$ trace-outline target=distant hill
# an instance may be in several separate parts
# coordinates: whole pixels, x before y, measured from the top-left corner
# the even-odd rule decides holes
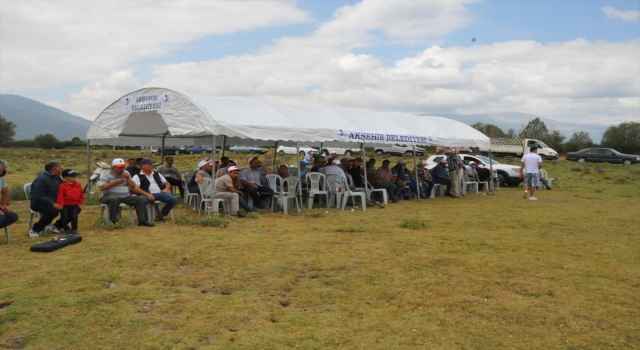
[[[596,143],[600,143],[603,135],[609,125],[599,124],[583,124],[563,122],[531,114],[511,112],[511,113],[479,114],[468,115],[435,113],[433,114],[425,113],[420,115],[428,116],[429,115],[439,116],[455,120],[470,125],[479,122],[496,125],[506,132],[511,128],[514,129],[517,134],[521,128],[525,127],[529,121],[538,118],[543,121],[549,130],[559,130],[566,138],[566,142],[576,132],[584,131],[589,133],[592,139]]]
[[[39,134],[52,134],[60,140],[70,140],[76,136],[84,140],[88,129],[93,122],[58,109],[21,96],[8,94],[0,94],[0,114],[6,119],[16,124],[14,140],[32,139]]]

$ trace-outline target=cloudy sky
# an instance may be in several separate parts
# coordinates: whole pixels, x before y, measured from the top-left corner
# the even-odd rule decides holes
[[[236,95],[283,102],[306,102],[329,106],[341,106],[415,113],[454,113],[465,114],[511,112],[530,113],[566,122],[616,124],[625,121],[640,121],[640,1],[490,1],[416,0],[368,1],[50,1],[0,0],[0,92],[25,96],[91,120],[118,97],[142,87],[164,87],[187,93],[223,96]]]

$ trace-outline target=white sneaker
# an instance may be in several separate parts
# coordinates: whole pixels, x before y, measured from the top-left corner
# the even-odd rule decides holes
[[[60,232],[58,228],[54,225],[48,225],[46,229],[50,230],[52,233],[56,234],[60,234]]]
[[[524,196],[522,197],[526,199],[528,195],[528,191],[524,191],[523,195]]]
[[[41,234],[40,232],[37,232],[32,229],[29,232],[29,237],[32,238],[39,238]]]
[[[533,197],[530,197],[529,200],[532,201],[537,201],[537,198]]]

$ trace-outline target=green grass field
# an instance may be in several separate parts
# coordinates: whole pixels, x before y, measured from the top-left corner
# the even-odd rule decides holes
[[[110,231],[96,224],[100,206],[87,205],[80,218],[81,243],[50,253],[30,253],[29,246],[52,238],[28,239],[28,207],[25,201],[13,201],[12,206],[21,220],[10,227],[11,245],[0,239],[0,348],[57,349],[399,349],[640,349],[640,165],[579,164],[562,160],[543,163],[555,182],[553,191],[539,191],[537,203],[522,199],[522,188],[502,188],[496,195],[470,194],[460,200],[445,198],[389,204],[388,208],[303,210],[300,214],[262,213],[257,218],[233,219],[226,228],[169,224],[160,224],[152,229],[130,226]],[[48,158],[62,161],[64,167],[86,170],[86,152],[2,149],[0,157],[9,162],[8,183],[14,188],[32,180]],[[140,153],[96,150],[91,157],[109,160],[116,155],[126,158]],[[175,159],[178,168],[191,168],[200,157],[180,155]],[[198,213],[182,207],[175,210],[176,216],[194,218]],[[287,163],[295,163],[295,157],[288,156]]]

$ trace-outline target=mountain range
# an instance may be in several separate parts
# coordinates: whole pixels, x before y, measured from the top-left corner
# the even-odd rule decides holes
[[[84,140],[88,129],[92,123],[92,121],[82,118],[22,96],[9,94],[0,94],[0,114],[6,119],[16,124],[14,140],[34,139],[38,134],[51,134],[60,140],[70,140],[76,136]]]
[[[32,139],[39,134],[51,133],[60,140],[70,140],[75,136],[85,139],[86,133],[93,121],[82,118],[22,96],[7,94],[0,94],[0,115],[17,125],[14,140]],[[595,143],[600,143],[603,134],[609,126],[602,124],[583,124],[563,122],[531,114],[516,113],[475,114],[469,115],[436,113],[436,114],[423,113],[422,115],[434,115],[452,119],[469,125],[479,122],[496,125],[506,132],[512,128],[518,133],[529,121],[538,118],[544,122],[549,130],[558,130],[569,139],[574,132],[587,131]]]

